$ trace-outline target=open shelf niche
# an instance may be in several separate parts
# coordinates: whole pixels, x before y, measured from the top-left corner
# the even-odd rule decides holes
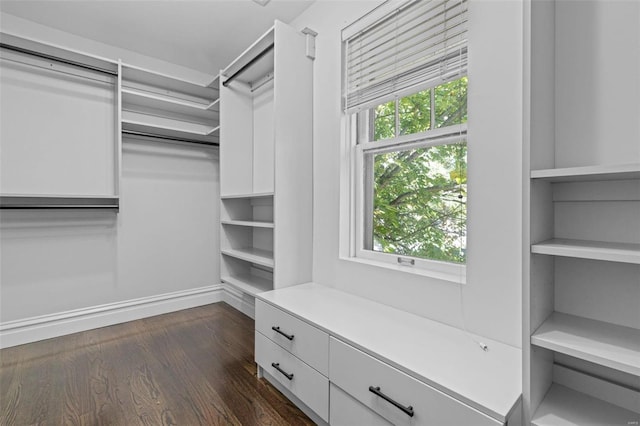
[[[592,99],[590,89],[607,80],[624,78],[611,69],[590,73],[583,70],[595,67],[587,44],[612,43],[627,24],[639,25],[640,5],[598,1],[588,2],[527,2],[525,86],[530,109],[526,118],[524,187],[525,201],[525,252],[523,288],[523,391],[525,424],[537,425],[637,424],[640,419],[640,265],[640,153],[636,123],[625,121],[619,117],[640,115],[637,99],[611,103],[616,97],[614,87]],[[640,52],[632,49],[635,53],[623,61],[629,66],[627,78],[640,84]],[[589,17],[596,12],[603,17],[602,30],[594,36]],[[612,105],[613,110],[602,116],[590,107],[592,103]],[[588,33],[599,40],[588,40],[581,36]],[[596,61],[606,62],[607,53]]]
[[[223,106],[220,112],[221,258],[221,280],[240,293],[248,305],[243,311],[253,317],[253,297],[260,292],[311,281],[312,179],[312,58],[306,56],[308,36],[277,20],[270,29],[220,73],[220,99]]]
[[[121,97],[122,105],[122,128],[124,133],[161,137],[178,141],[217,144],[219,140],[219,100],[218,77],[205,84],[198,83],[129,65],[122,64],[122,73]]]

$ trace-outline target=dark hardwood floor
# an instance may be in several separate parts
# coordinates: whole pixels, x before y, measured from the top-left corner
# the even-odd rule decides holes
[[[311,421],[279,392],[263,379],[257,379],[254,358],[254,321],[224,303],[206,306],[0,350],[0,425],[254,425],[312,425]]]

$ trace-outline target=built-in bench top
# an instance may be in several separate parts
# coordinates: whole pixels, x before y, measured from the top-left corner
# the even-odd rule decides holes
[[[258,294],[257,298],[317,327],[372,356],[498,420],[505,422],[518,404],[522,390],[521,350],[517,348],[363,298],[315,283],[308,283]],[[481,345],[486,345],[486,351]]]

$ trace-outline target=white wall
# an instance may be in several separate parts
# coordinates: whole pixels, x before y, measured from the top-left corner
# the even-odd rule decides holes
[[[555,30],[556,34],[555,62],[556,66],[555,82],[556,92],[556,146],[555,155],[556,167],[563,167],[606,164],[622,164],[640,161],[640,77],[640,2],[623,0],[576,1],[560,0],[556,2]]]
[[[219,283],[218,234],[219,181],[217,149],[187,145],[167,144],[124,138],[119,212],[37,211],[3,211],[0,220],[0,325],[5,331],[16,325],[26,325],[29,318],[59,314],[75,310],[90,310],[98,306],[142,299],[146,302],[160,300],[166,294],[192,294],[189,304],[207,303],[208,298],[192,296],[205,287],[217,288]],[[67,34],[3,14],[2,30],[112,59],[123,58],[129,63],[204,82],[212,78],[191,70]],[[56,333],[62,334],[66,327],[60,327]],[[83,158],[68,158],[71,163]],[[173,309],[167,305],[159,311]],[[68,331],[75,328],[67,324]]]
[[[467,284],[462,287],[451,283],[340,259],[339,252],[340,224],[340,171],[342,138],[341,117],[341,55],[340,32],[342,28],[380,3],[373,1],[341,1],[319,0],[291,24],[300,29],[308,27],[318,32],[314,79],[314,281],[369,298],[426,317],[457,326],[462,326],[462,311],[468,330],[519,347],[521,343],[521,219],[522,72],[522,6],[520,2],[475,0],[470,4],[469,129],[469,230]]]

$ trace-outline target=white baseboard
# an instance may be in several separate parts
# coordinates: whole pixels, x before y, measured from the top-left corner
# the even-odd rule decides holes
[[[224,291],[224,300],[225,302],[252,319],[255,319],[255,298],[252,296],[242,292],[238,290],[232,286],[223,283]]]
[[[0,324],[0,348],[4,348],[70,334],[162,314],[223,301],[227,299],[225,289],[220,283],[209,286],[102,305],[7,322]]]

